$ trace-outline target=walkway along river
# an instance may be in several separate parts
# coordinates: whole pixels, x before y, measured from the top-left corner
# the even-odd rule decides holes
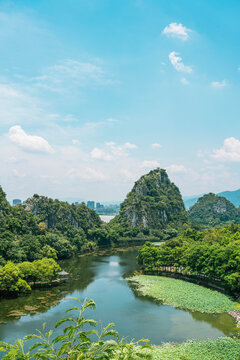
[[[220,336],[230,336],[235,334],[235,321],[229,314],[205,314],[177,309],[171,306],[158,304],[151,299],[138,295],[123,277],[131,274],[136,268],[136,250],[124,250],[102,255],[89,255],[61,262],[62,268],[70,274],[68,281],[61,286],[45,289],[37,289],[27,296],[14,299],[0,300],[0,340],[9,342],[13,342],[17,337],[21,338],[27,334],[34,333],[36,329],[41,329],[42,323],[46,322],[46,328],[54,328],[54,324],[60,319],[64,317],[66,309],[73,306],[73,301],[67,298],[71,296],[81,299],[88,298],[94,299],[98,308],[87,315],[97,320],[102,320],[104,326],[110,322],[114,322],[120,335],[132,339],[149,338],[153,344],[160,344],[167,341],[180,342],[190,339],[199,339],[216,338]]]

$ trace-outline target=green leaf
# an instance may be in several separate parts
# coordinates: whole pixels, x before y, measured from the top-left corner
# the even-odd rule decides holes
[[[55,328],[59,327],[62,323],[69,321],[77,322],[75,321],[76,320],[70,317],[69,318],[65,318],[60,320],[55,324]]]
[[[79,308],[77,307],[73,307],[68,309],[65,311],[67,313],[71,311],[75,311],[73,310],[79,311]]]
[[[52,343],[54,344],[58,342],[66,340],[68,337],[65,335],[61,335],[57,336],[57,337],[53,339]]]

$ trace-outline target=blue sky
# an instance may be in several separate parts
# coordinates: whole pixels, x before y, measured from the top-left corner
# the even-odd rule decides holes
[[[23,199],[37,192],[52,197],[70,197],[103,201],[122,200],[139,176],[158,166],[166,168],[170,177],[179,187],[183,195],[197,194],[211,191],[215,192],[240,189],[240,125],[239,118],[240,72],[239,21],[240,5],[238,1],[209,1],[113,0],[47,0],[35,1],[20,0],[16,1],[0,1],[0,49],[0,183],[10,199],[18,197]]]

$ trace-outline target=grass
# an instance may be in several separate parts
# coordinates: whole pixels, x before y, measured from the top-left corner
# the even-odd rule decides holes
[[[146,354],[151,353],[152,356],[152,360],[240,360],[240,340],[235,340],[228,337],[220,338],[216,340],[212,340],[193,342],[187,342],[180,344],[173,344],[167,343],[153,350],[142,350]]]
[[[217,291],[214,291],[204,287],[188,282],[181,280],[157,276],[141,275],[137,275],[127,279],[138,284],[138,289],[141,294],[149,296],[165,304],[194,311],[198,311],[204,313],[219,313],[237,309],[237,303],[233,301],[227,296]]]

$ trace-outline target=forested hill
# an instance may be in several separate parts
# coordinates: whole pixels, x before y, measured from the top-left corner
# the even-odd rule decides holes
[[[222,226],[226,225],[230,223],[240,223],[240,211],[228,200],[224,197],[219,196],[212,193],[209,193],[199,198],[197,202],[190,208],[188,212],[190,220],[194,223],[207,228],[218,226]]]
[[[83,204],[77,205],[72,205],[42,196],[36,195],[27,200],[26,204],[13,207],[10,206],[1,187],[0,188],[0,265],[10,260],[17,263],[24,261],[32,261],[47,257],[62,259],[71,257],[74,254],[95,248],[98,243],[91,233],[92,229],[97,229],[101,227],[102,223],[98,215]]]
[[[226,199],[230,201],[237,207],[239,207],[240,205],[240,189],[233,191],[226,191],[218,193],[216,194],[219,196],[225,197]],[[204,194],[200,195],[196,195],[191,197],[183,197],[184,202],[185,206],[186,209],[189,210],[189,208],[195,204],[200,197],[204,195]]]
[[[96,226],[100,226],[102,222],[100,218],[96,212],[90,209],[84,204],[80,204],[76,205],[61,201],[52,199],[44,196],[40,196],[36,194],[32,197],[26,201],[26,210],[30,210],[34,215],[38,217],[40,221],[45,223],[48,229],[56,229],[63,232],[72,227],[76,229],[81,228],[86,232],[91,228]]]
[[[161,231],[167,228],[171,228],[175,229],[188,221],[187,215],[180,192],[176,185],[171,182],[165,170],[158,168],[141,177],[134,185],[132,190],[128,194],[121,206],[120,214],[113,219],[112,224],[120,226],[124,228],[135,228],[147,232],[147,231],[152,232]]]

